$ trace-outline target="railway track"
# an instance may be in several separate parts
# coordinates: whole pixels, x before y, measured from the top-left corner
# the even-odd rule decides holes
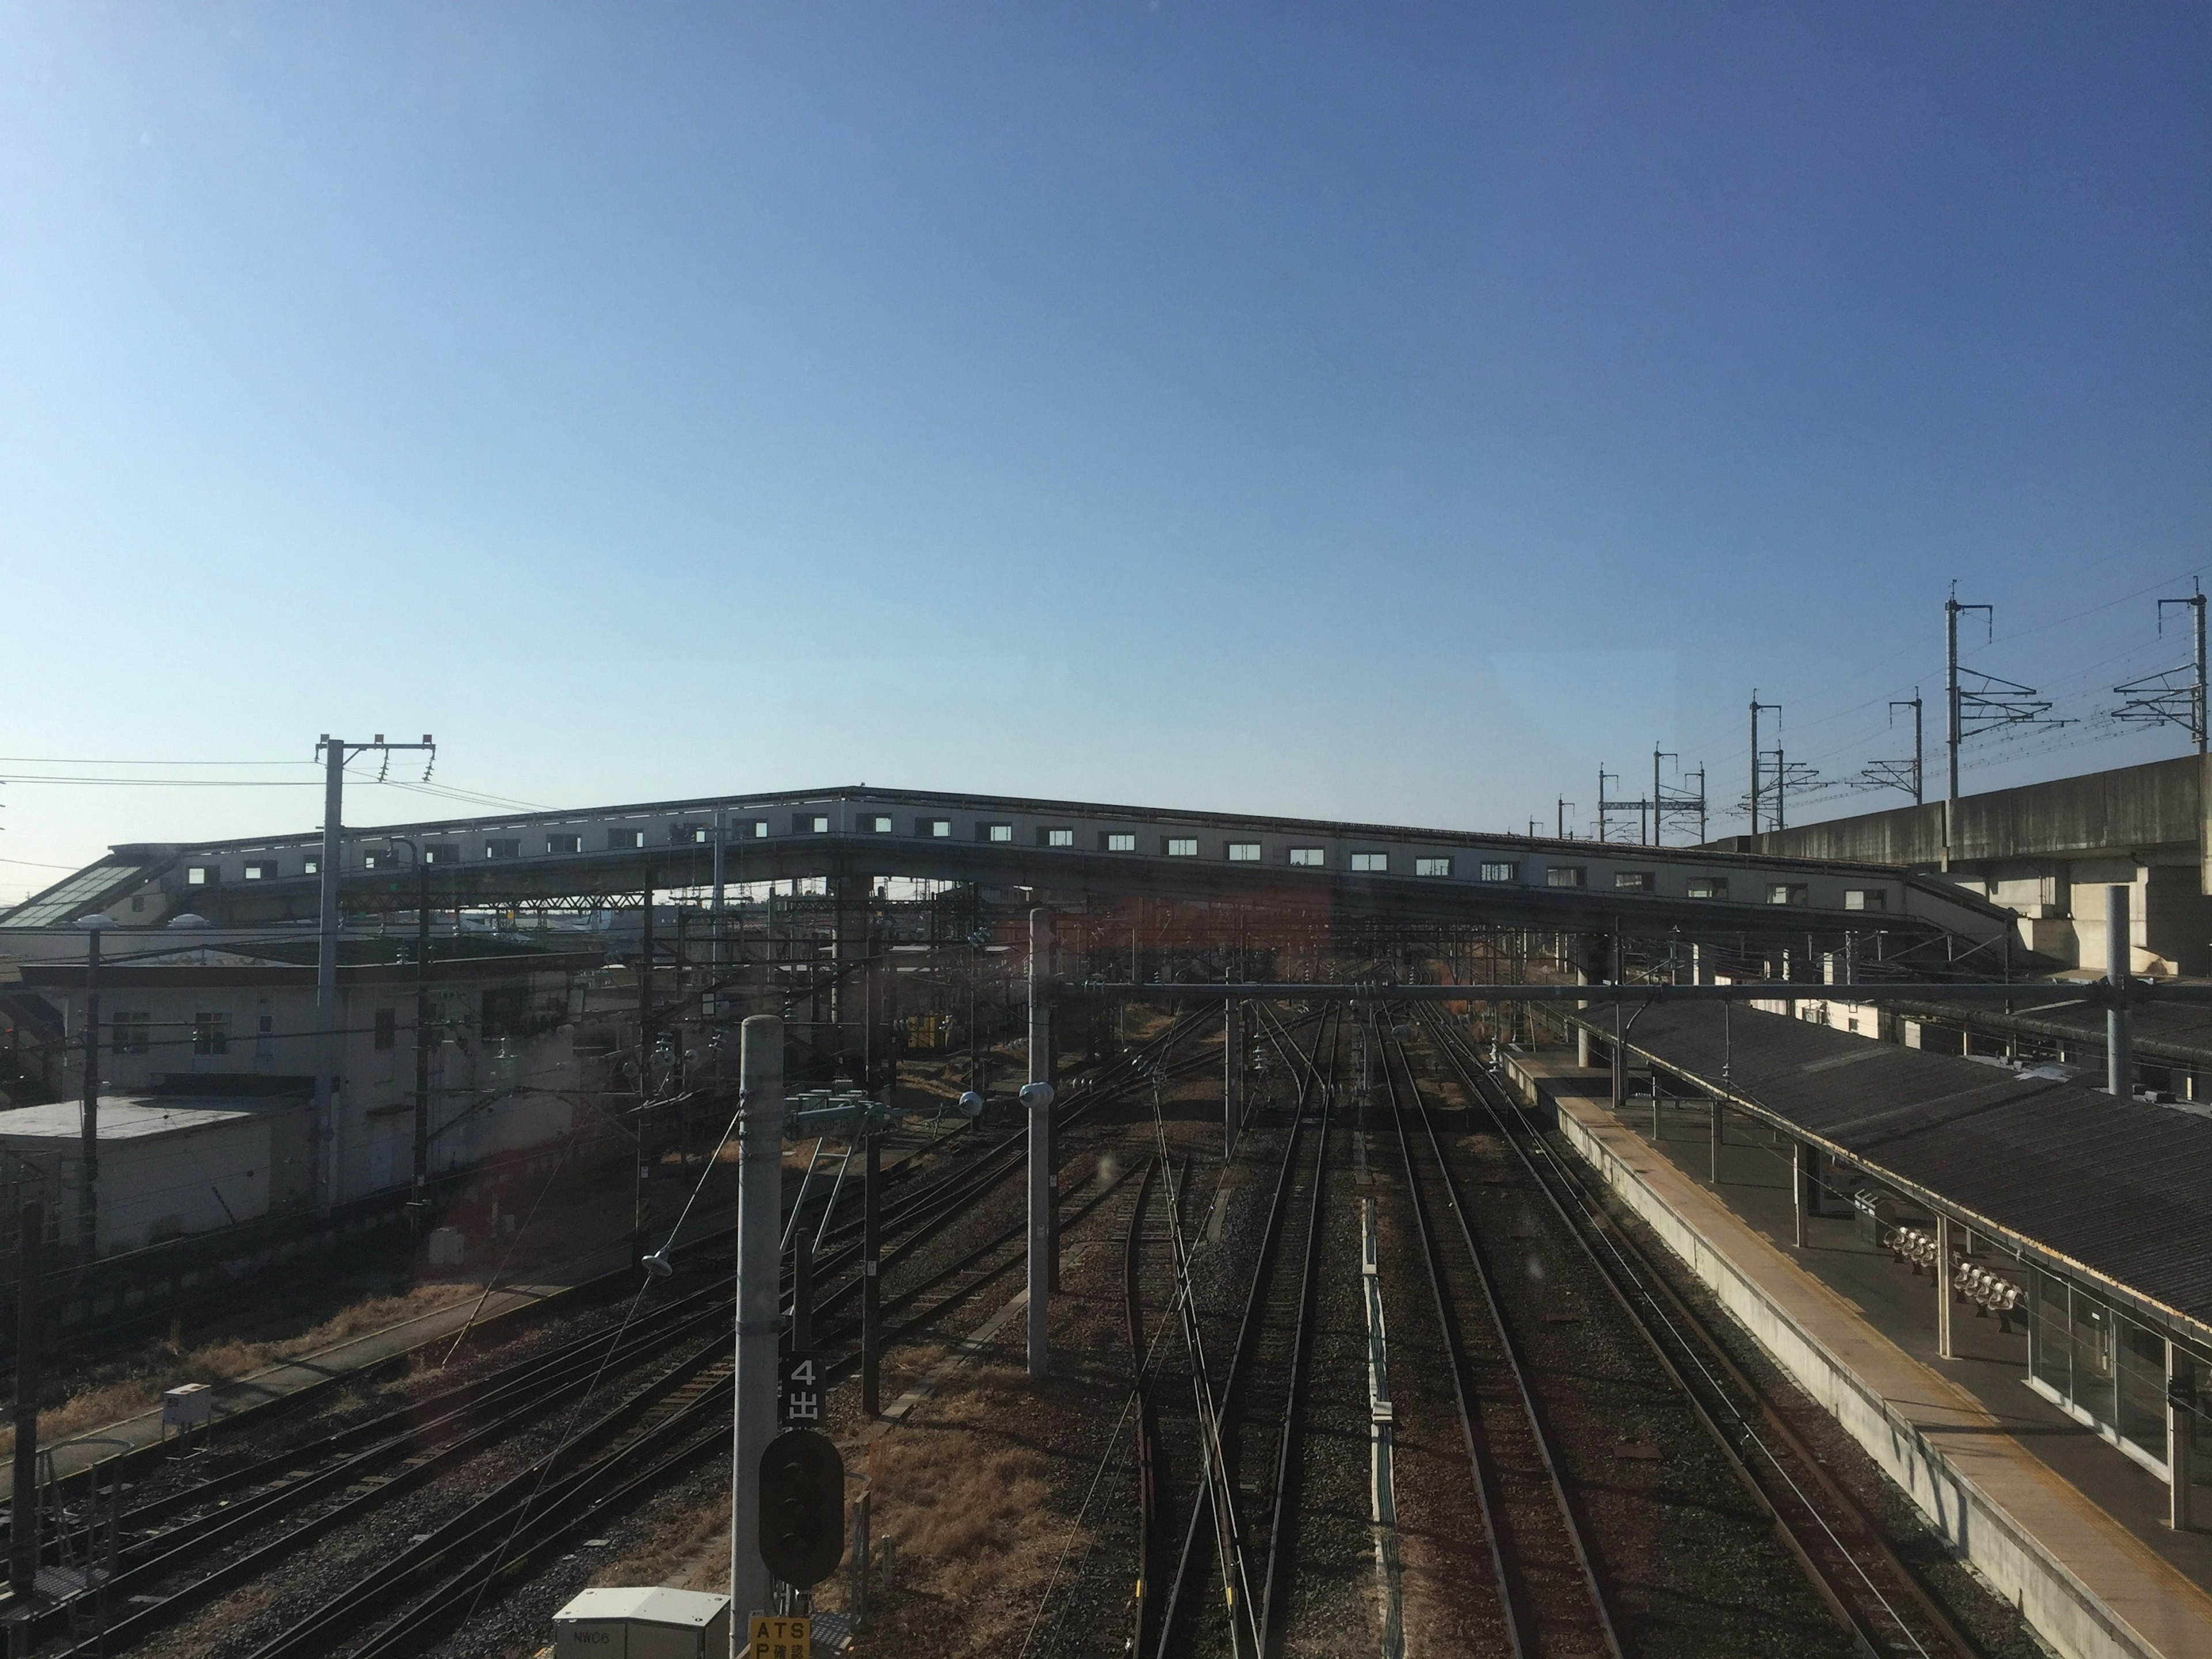
[[[665,1479],[727,1439],[732,1276],[726,1270],[660,1306],[638,1308],[616,1333],[597,1332],[334,1432],[313,1448],[276,1452],[134,1505],[122,1516],[117,1576],[106,1585],[109,1606],[128,1608],[73,1652],[118,1653],[213,1600],[283,1568],[296,1553],[450,1474],[605,1389],[611,1401],[539,1457],[256,1650],[258,1655],[404,1652],[525,1577],[549,1546],[651,1488],[638,1472]],[[902,1180],[882,1213],[884,1274],[895,1273],[970,1213],[1021,1166],[1025,1133],[1004,1134],[947,1173]],[[914,1334],[947,1313],[1021,1259],[1018,1222],[896,1288],[883,1308],[890,1340]],[[826,1208],[828,1249],[816,1259],[817,1319],[856,1299],[861,1267],[858,1189]],[[1070,1129],[1161,1065],[1201,1017],[1194,1012],[1068,1093],[1059,1121]],[[858,1314],[819,1328],[833,1379],[858,1367]],[[1073,1212],[1077,1221],[1111,1194],[1110,1183]],[[68,1615],[57,1608],[41,1634],[58,1630]]]
[[[1505,1654],[1580,1650],[1621,1657],[1623,1650],[1613,1609],[1587,1536],[1586,1519],[1564,1478],[1525,1351],[1500,1298],[1495,1267],[1471,1223],[1468,1204],[1437,1133],[1435,1117],[1397,1040],[1370,1014],[1396,1142],[1468,1461],[1468,1476]]]
[[[1983,1650],[1894,1550],[1883,1534],[1735,1364],[1722,1341],[1677,1294],[1635,1241],[1611,1219],[1594,1179],[1553,1151],[1460,1030],[1425,1007],[1413,1012],[1425,1035],[1516,1163],[1563,1237],[1571,1237],[1696,1419],[1739,1484],[1759,1504],[1776,1537],[1857,1654],[1932,1659],[1982,1659]]]

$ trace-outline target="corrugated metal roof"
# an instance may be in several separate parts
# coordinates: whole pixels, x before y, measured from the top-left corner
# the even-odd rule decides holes
[[[1713,1089],[1728,1065],[1729,1092],[1839,1150],[1877,1176],[1885,1172],[2149,1303],[2212,1328],[2212,1120],[2158,1105],[2118,1099],[2076,1083],[2028,1078],[2002,1066],[1910,1049],[1774,1014],[1707,1004],[1662,1004],[1644,1008],[1627,1033],[1627,1048]],[[1610,1018],[1589,1020],[1601,1033]]]

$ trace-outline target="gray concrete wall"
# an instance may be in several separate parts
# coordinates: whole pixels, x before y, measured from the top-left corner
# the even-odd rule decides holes
[[[1912,1501],[1949,1547],[1973,1565],[2064,1659],[2159,1659],[2042,1542],[2026,1532],[1923,1437],[1919,1431],[1779,1307],[1629,1168],[1556,1103],[1507,1055],[1507,1073],[1523,1098],[1547,1113],[1580,1155],[1796,1382],[1829,1412]]]
[[[1954,861],[2034,859],[2057,854],[2088,854],[2199,843],[2202,828],[2202,761],[2191,756],[1960,798],[1952,854]],[[1736,839],[1750,851],[1792,857],[1859,860],[1933,866],[1942,860],[1942,803],[1937,801]]]

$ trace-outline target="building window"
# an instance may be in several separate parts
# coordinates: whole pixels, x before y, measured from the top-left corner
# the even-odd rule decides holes
[[[1134,853],[1136,849],[1137,836],[1133,832],[1108,832],[1104,838],[1104,849],[1115,853]]]
[[[303,862],[303,874],[312,876],[319,874],[320,867],[319,854],[310,854],[306,856]]]
[[[1622,871],[1615,872],[1613,884],[1616,890],[1642,892],[1652,892],[1655,889],[1653,872]]]
[[[580,854],[582,836],[575,834],[549,835],[545,850],[550,854]]]
[[[1050,848],[1072,848],[1074,844],[1074,832],[1072,828],[1048,828],[1044,831],[1043,839],[1044,844]]]
[[[866,821],[870,832],[881,835],[893,834],[893,820],[889,815],[872,815]]]
[[[951,821],[939,818],[926,821],[925,832],[930,838],[950,838],[953,830]]]
[[[1692,899],[1726,900],[1729,893],[1728,878],[1721,877],[1692,877],[1687,883],[1687,896]]]
[[[459,861],[459,848],[450,845],[434,845],[425,847],[422,850],[423,862],[427,865],[443,865]]]
[[[375,1009],[374,1015],[374,1048],[378,1050],[389,1050],[396,1048],[397,1013],[393,1008]]]
[[[811,834],[826,834],[830,832],[830,820],[827,815],[814,815],[811,821]]]
[[[1261,858],[1261,844],[1257,842],[1232,842],[1227,844],[1227,859],[1233,862],[1259,862]]]
[[[219,880],[219,866],[192,866],[187,867],[185,873],[186,885],[191,886],[205,886],[216,884]]]
[[[1511,883],[1518,880],[1518,867],[1516,862],[1484,861],[1480,866],[1480,880],[1488,883]]]
[[[246,862],[244,868],[244,878],[250,881],[276,878],[278,872],[277,861],[272,860],[252,860]]]
[[[750,834],[756,838],[766,838],[769,834],[769,825],[767,820],[756,820],[750,825]]]
[[[1449,878],[1453,872],[1453,861],[1451,856],[1431,856],[1416,858],[1415,870],[1416,877]]]
[[[1288,860],[1291,866],[1297,867],[1322,867],[1325,863],[1325,849],[1318,847],[1293,847],[1289,849]]]
[[[485,848],[486,859],[512,859],[520,856],[520,842],[516,839],[495,839],[487,841]]]
[[[112,1051],[118,1054],[142,1054],[149,1053],[150,1048],[150,1013],[144,1012],[120,1012],[114,1015],[112,1036]]]
[[[1351,869],[1355,872],[1370,873],[1387,872],[1389,866],[1389,855],[1383,853],[1370,852],[1354,852],[1350,856]]]
[[[388,853],[375,849],[363,851],[362,860],[363,869],[374,870],[384,866],[392,856]],[[251,869],[249,866],[248,878],[252,878]]]
[[[1196,857],[1198,853],[1198,843],[1195,837],[1167,837],[1165,843],[1165,855],[1171,857]]]
[[[1547,885],[1554,888],[1583,888],[1586,884],[1586,870],[1584,866],[1551,866],[1547,872]]]
[[[1844,896],[1844,908],[1848,911],[1885,911],[1887,908],[1887,890],[1875,889],[1871,890],[1846,890]]]
[[[193,1051],[196,1055],[222,1055],[228,1053],[228,1013],[199,1011],[192,1018],[191,1036]]]
[[[993,823],[983,825],[983,839],[992,843],[1011,843],[1013,838],[1013,827],[1011,823]]]
[[[1768,884],[1767,892],[1767,903],[1778,905],[1806,905],[1808,902],[1808,887],[1802,884],[1776,883]]]

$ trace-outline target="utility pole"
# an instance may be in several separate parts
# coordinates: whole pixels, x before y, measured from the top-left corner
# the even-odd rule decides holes
[[[1750,785],[1749,800],[1752,836],[1760,834],[1759,812],[1761,793],[1761,751],[1759,748],[1759,717],[1762,711],[1780,712],[1780,705],[1760,703],[1755,688],[1749,707],[1751,747]]]
[[[1565,812],[1576,804],[1565,803],[1563,797],[1558,799],[1556,808],[1555,838],[1561,840],[1568,839],[1565,826]]]
[[[43,1242],[43,1206],[34,1200],[21,1205],[19,1218],[18,1330],[17,1334],[9,1570],[11,1588],[19,1607],[28,1611],[40,1556],[37,1422],[43,1328],[40,1302]],[[30,1631],[25,1625],[26,1648]]]
[[[1041,906],[1030,911],[1029,1061],[1030,1080],[1020,1092],[1028,1114],[1029,1237],[1028,1240],[1027,1366],[1030,1376],[1044,1376],[1047,1370],[1047,1305],[1050,1287],[1054,1176],[1053,1168],[1050,1069],[1050,1006],[1048,1000],[1050,914]]]
[[[2206,597],[2200,590],[2189,597],[2158,600],[2160,633],[2167,607],[2189,607],[2193,612],[2194,653],[2191,670],[2172,669],[2112,688],[2129,701],[2112,713],[2118,720],[2154,724],[2167,721],[2189,730],[2199,756],[2208,753]],[[2174,685],[2174,678],[2185,671],[2192,674],[2187,685]]]
[[[1862,777],[1867,781],[1882,787],[1897,788],[1911,795],[1916,806],[1923,803],[1923,700],[1917,687],[1911,700],[1893,700],[1888,703],[1890,723],[1893,726],[1898,708],[1912,709],[1914,738],[1912,756],[1910,762],[1876,760],[1863,769]]]
[[[1680,759],[1679,755],[1663,751],[1656,745],[1653,753],[1653,786],[1651,794],[1651,827],[1650,845],[1663,845],[1663,819],[1662,814],[1665,804],[1662,785],[1662,759],[1668,758]]]
[[[782,1130],[785,1120],[783,1023],[775,1016],[757,1015],[747,1018],[741,1027],[741,1074],[732,1515],[731,1585],[733,1632],[745,1612],[770,1610],[770,1576],[760,1553],[758,1482],[761,1457],[776,1432],[776,1400],[781,1330],[780,1291]]]
[[[1942,831],[1942,866],[1946,872],[1950,868],[1954,842],[1954,823],[1959,793],[1960,751],[1962,740],[1962,694],[1960,680],[1958,618],[1964,611],[1978,610],[1985,613],[1993,629],[1993,606],[1963,606],[1956,599],[1954,580],[1946,602],[1946,675],[1948,783]]]
[[[79,1267],[88,1267],[98,1259],[98,1177],[99,1153],[98,1109],[100,1066],[100,927],[88,927],[82,1097],[78,1233]]]
[[[1964,604],[1956,600],[1954,580],[1946,604],[1948,784],[1943,827],[1942,869],[1949,871],[1955,855],[1961,747],[1965,739],[2011,725],[2062,725],[2069,722],[2049,719],[2050,702],[2036,699],[2035,689],[1976,671],[1962,671],[1959,662],[1958,617],[1968,611],[1984,612],[1990,635],[1993,640],[1993,606]],[[1966,677],[1978,682],[1971,686],[1962,682]]]
[[[320,1140],[321,1206],[326,1211],[338,1201],[340,1142],[335,1103],[342,1035],[337,1029],[337,980],[339,935],[343,776],[346,763],[354,755],[374,750],[387,755],[395,750],[426,750],[434,765],[435,743],[427,732],[419,743],[389,743],[380,732],[368,743],[355,743],[325,733],[319,738],[315,756],[325,765],[325,797],[321,853],[319,863],[319,904],[317,983],[317,1060],[314,1084],[315,1132]]]

